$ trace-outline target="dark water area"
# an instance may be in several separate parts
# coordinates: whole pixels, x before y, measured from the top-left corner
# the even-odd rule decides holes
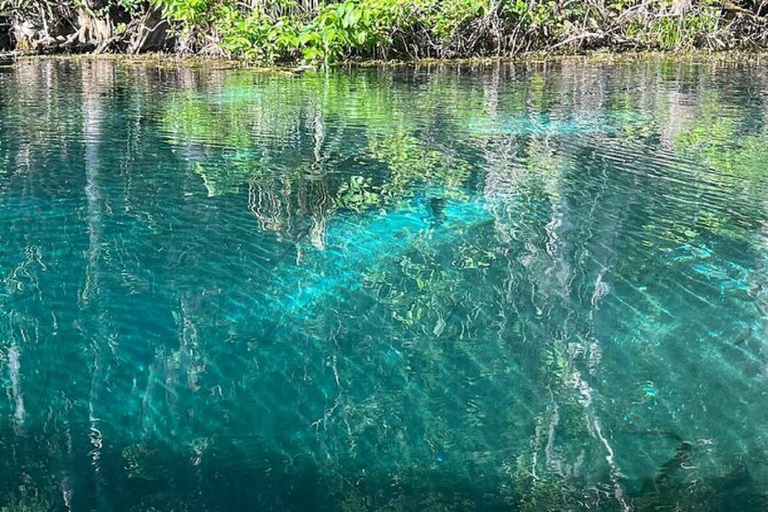
[[[524,65],[411,67],[310,73],[296,77],[241,71],[170,69],[105,62],[28,62],[0,70],[0,386],[0,511],[509,510],[513,511],[768,510],[768,67],[658,61],[614,64],[572,61]]]

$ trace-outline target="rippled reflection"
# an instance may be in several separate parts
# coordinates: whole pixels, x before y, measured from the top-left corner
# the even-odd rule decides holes
[[[768,319],[768,84],[763,67],[679,64],[664,61],[610,65],[564,62],[560,64],[482,67],[457,66],[348,71],[294,77],[238,71],[192,71],[92,62],[29,62],[0,73],[0,375],[5,391],[0,429],[0,507],[4,510],[662,510],[765,510],[768,506]]]

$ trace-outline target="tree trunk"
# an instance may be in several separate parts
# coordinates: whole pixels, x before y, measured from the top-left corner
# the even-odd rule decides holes
[[[11,35],[12,25],[9,19],[5,17],[0,17],[0,52],[12,50],[12,40]]]
[[[141,19],[136,35],[132,37],[129,49],[129,53],[135,54],[150,51],[164,50],[168,45],[169,39],[168,29],[169,25],[168,21],[163,18],[161,10],[156,8],[150,8]]]
[[[82,8],[78,10],[78,23],[80,27],[78,34],[78,42],[82,44],[93,45],[98,46],[111,38],[113,31],[113,24],[110,18],[109,14],[105,14],[104,18],[100,18],[93,10],[86,8]]]

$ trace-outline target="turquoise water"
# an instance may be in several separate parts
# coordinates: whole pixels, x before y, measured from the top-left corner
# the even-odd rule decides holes
[[[768,510],[768,67],[653,61],[617,64],[570,61],[554,64],[412,67],[310,73],[297,77],[243,71],[170,69],[141,65],[41,61],[0,69],[0,384],[0,511],[523,510]]]

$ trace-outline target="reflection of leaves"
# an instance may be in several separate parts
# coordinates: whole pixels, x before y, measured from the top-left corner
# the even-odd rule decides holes
[[[675,141],[677,148],[686,155],[703,163],[690,171],[691,176],[684,176],[694,186],[699,186],[704,193],[716,187],[719,193],[739,199],[735,207],[748,208],[757,202],[744,200],[744,196],[762,197],[768,185],[768,162],[765,158],[765,149],[768,145],[768,134],[761,132],[744,135],[733,117],[721,116],[721,102],[716,98],[712,98],[703,106],[694,126],[680,134]],[[696,202],[695,225],[686,225],[687,219],[679,217],[668,220],[672,228],[664,235],[679,243],[690,242],[705,231],[718,236],[743,237],[750,219],[758,219],[762,216],[760,211],[747,211],[740,215],[724,215],[718,210],[712,210],[707,201]]]
[[[222,194],[236,192],[243,185],[251,181],[257,173],[251,166],[234,164],[229,166],[213,165],[205,166],[201,164],[197,164],[195,168],[195,172],[202,177],[205,186],[208,192],[209,197],[217,196]]]
[[[174,137],[178,137],[180,141],[197,141],[201,143],[224,145],[235,147],[248,147],[251,139],[245,117],[232,112],[225,106],[218,105],[191,94],[176,94],[166,104],[163,122],[165,130]]]
[[[205,179],[209,194],[216,195],[237,191],[244,184],[258,182],[265,168],[278,167],[282,174],[299,176],[311,168],[328,168],[364,152],[390,167],[390,176],[359,185],[347,180],[339,181],[327,191],[342,207],[360,211],[376,203],[390,203],[408,195],[410,185],[421,183],[454,189],[466,181],[470,170],[468,164],[452,151],[433,147],[425,141],[432,138],[428,130],[420,130],[415,118],[430,119],[439,105],[448,105],[457,112],[473,113],[483,105],[472,95],[458,94],[458,82],[450,79],[437,79],[419,96],[398,93],[399,84],[390,82],[389,77],[362,73],[332,75],[308,74],[298,79],[287,79],[273,76],[232,73],[226,76],[223,87],[206,95],[188,91],[170,95],[163,109],[162,128],[171,140],[198,162],[197,172]],[[461,123],[451,126],[440,126],[441,133],[464,130]],[[296,139],[296,132],[309,131],[315,134],[314,140],[308,137]],[[229,162],[222,153],[233,151],[240,155]],[[349,134],[358,132],[361,126],[367,137],[350,138]],[[265,162],[266,154],[273,155]]]
[[[719,173],[707,173],[707,179],[716,180],[722,185],[727,186],[765,184],[753,179],[767,176],[768,164],[764,157],[765,149],[768,145],[768,134],[761,132],[746,135],[742,134],[733,116],[726,117],[721,114],[722,103],[716,98],[712,98],[702,106],[702,110],[694,126],[679,135],[675,142],[677,147],[685,153],[702,160]],[[746,112],[743,118],[750,118]],[[744,182],[747,177],[754,178]]]
[[[382,194],[389,197],[398,197],[404,194],[411,184],[419,182],[442,187],[448,191],[454,190],[465,182],[470,173],[470,168],[467,162],[448,152],[428,149],[424,143],[415,137],[401,131],[383,139],[372,139],[370,145],[371,154],[377,159],[385,163],[389,166],[391,173],[389,180],[382,186]]]
[[[359,212],[371,206],[376,205],[379,201],[379,195],[373,191],[372,179],[359,176],[352,176],[349,181],[342,184],[339,188],[337,194],[337,202],[339,206]]]

